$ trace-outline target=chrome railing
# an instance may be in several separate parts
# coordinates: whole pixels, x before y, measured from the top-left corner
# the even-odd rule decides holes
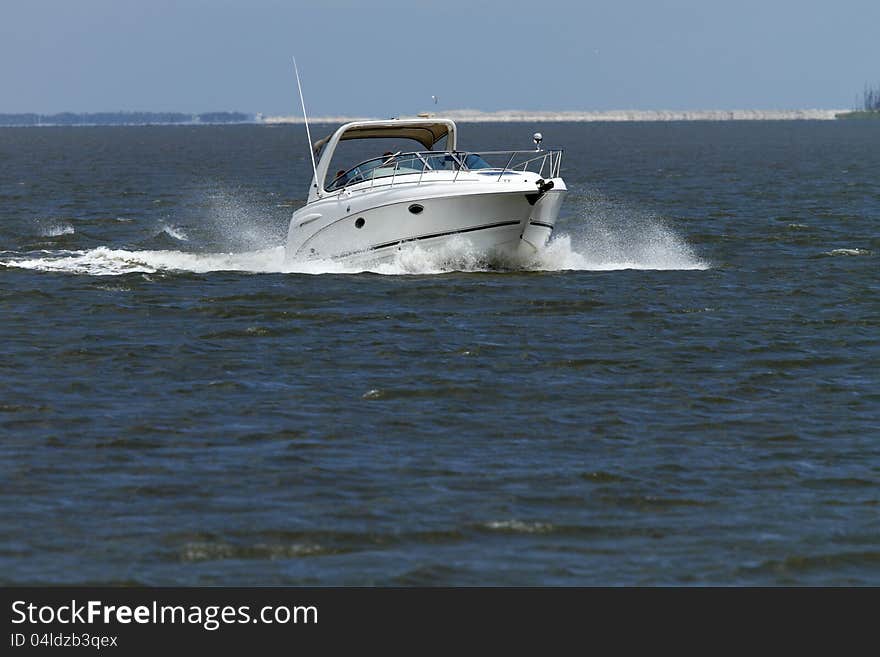
[[[478,152],[456,151],[422,151],[388,154],[366,160],[337,175],[325,188],[325,192],[339,192],[355,185],[369,181],[370,188],[400,184],[422,184],[426,173],[445,171],[454,172],[451,182],[458,182],[461,172],[475,172],[500,181],[506,174],[532,172],[543,178],[554,178],[560,175],[563,150],[545,150],[518,151],[482,151]],[[412,179],[413,175],[419,175],[417,180]],[[399,180],[400,176],[405,176],[405,180]]]

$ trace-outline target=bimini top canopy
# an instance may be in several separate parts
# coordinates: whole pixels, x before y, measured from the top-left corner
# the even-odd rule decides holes
[[[411,139],[421,144],[427,150],[431,150],[443,137],[447,137],[444,151],[454,151],[456,147],[456,125],[451,119],[405,119],[401,120],[358,121],[345,124],[330,135],[314,143],[312,148],[316,154],[324,148],[316,167],[316,174],[309,191],[309,202],[321,197],[323,193],[323,182],[326,178],[328,168],[334,152],[339,142],[354,139],[389,138],[401,139],[400,138]]]
[[[354,122],[346,124],[334,133],[319,140],[313,144],[313,148],[316,153],[335,135],[339,135],[337,141],[356,139],[385,138],[402,138],[411,139],[420,143],[429,150],[444,137],[448,135],[447,150],[453,150],[455,146],[455,123],[449,119],[411,120],[406,120],[368,121]]]

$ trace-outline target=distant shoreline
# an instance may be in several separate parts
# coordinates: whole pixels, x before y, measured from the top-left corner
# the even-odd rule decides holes
[[[460,109],[433,113],[425,113],[419,116],[450,118],[462,123],[626,122],[741,121],[834,120],[849,110],[835,109],[751,110],[618,110],[596,111],[544,111],[504,110],[489,112],[467,109]],[[265,116],[261,113],[217,112],[199,114],[137,112],[100,113],[18,114],[0,114],[0,127],[120,126],[175,125],[185,126],[245,124],[264,125],[303,124],[302,116]],[[336,124],[356,120],[384,118],[389,117],[351,116],[310,116],[310,122]],[[417,118],[402,115],[396,118]]]
[[[206,112],[197,114],[176,112],[118,112],[86,113],[64,112],[51,114],[31,113],[0,113],[0,127],[114,126],[173,125],[204,125],[260,123],[263,115],[239,112]]]
[[[624,122],[695,121],[746,121],[797,120],[835,120],[836,115],[846,111],[838,109],[754,110],[619,110],[597,111],[539,111],[505,110],[490,112],[464,109],[432,113],[427,116],[450,118],[462,123],[475,122]],[[336,123],[382,117],[335,116],[331,117],[310,117],[310,123]],[[304,123],[301,116],[266,116],[262,122],[268,124]],[[417,118],[409,116],[401,116],[398,118]]]
[[[856,110],[838,114],[836,118],[844,120],[875,120],[880,119],[880,110]]]

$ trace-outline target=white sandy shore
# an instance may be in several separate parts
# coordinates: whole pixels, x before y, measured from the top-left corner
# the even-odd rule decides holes
[[[504,110],[492,112],[485,112],[478,110],[461,109],[435,113],[430,116],[448,117],[460,122],[587,122],[668,121],[791,120],[834,120],[836,114],[849,110],[837,109],[748,110],[620,110],[598,111],[536,111]],[[310,123],[343,123],[349,121],[389,117],[345,116],[310,117]],[[262,122],[267,124],[302,123],[302,116],[264,116]],[[403,116],[398,118],[415,118]]]

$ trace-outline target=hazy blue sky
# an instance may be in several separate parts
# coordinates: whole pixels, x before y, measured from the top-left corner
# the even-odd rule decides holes
[[[36,112],[121,110],[186,111],[237,110],[291,115],[299,111],[290,57],[298,57],[310,113],[388,115],[428,110],[431,94],[440,96],[439,109],[694,109],[851,107],[866,82],[880,82],[880,0],[662,0],[446,1],[400,0],[303,2],[291,0],[0,0],[0,112]]]

